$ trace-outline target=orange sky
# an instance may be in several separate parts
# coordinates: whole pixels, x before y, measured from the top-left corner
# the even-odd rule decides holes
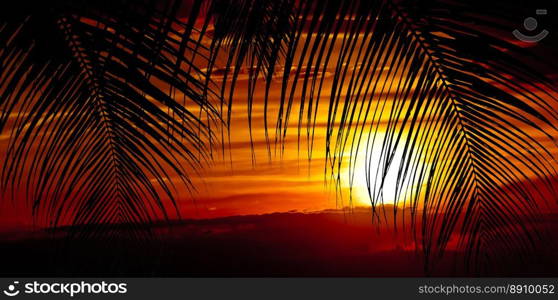
[[[198,217],[202,218],[241,214],[254,214],[291,211],[310,211],[351,206],[370,206],[365,177],[364,156],[367,134],[363,136],[359,155],[346,151],[345,155],[355,160],[354,174],[350,173],[345,160],[344,168],[341,172],[341,185],[337,186],[324,175],[325,153],[325,130],[329,97],[328,92],[332,82],[332,76],[327,73],[321,100],[323,104],[319,109],[311,164],[308,159],[305,122],[302,127],[300,148],[297,140],[298,107],[296,102],[291,115],[290,126],[284,146],[284,154],[281,158],[280,146],[273,145],[279,98],[279,85],[272,89],[268,110],[268,117],[272,156],[269,161],[263,123],[263,80],[259,83],[261,88],[256,90],[253,117],[253,138],[255,161],[252,160],[246,108],[246,78],[241,76],[237,86],[232,116],[230,153],[226,149],[224,157],[218,146],[214,155],[215,161],[195,181],[198,188],[198,194],[194,195],[195,202],[189,197],[180,198],[186,216]],[[398,163],[393,163],[387,176],[386,189],[383,193],[383,201],[388,204],[394,201],[394,192]],[[558,154],[558,149],[549,141],[545,141],[552,154]],[[354,177],[352,198],[349,197],[350,175]],[[376,120],[379,124],[387,118],[386,114]],[[381,147],[381,128],[379,140],[375,142],[376,147]],[[402,149],[397,148],[396,158],[400,158]],[[378,154],[374,152],[372,159],[379,159]],[[416,180],[412,185],[425,184]],[[540,133],[533,132],[533,136],[541,137]],[[426,160],[421,164],[429,164]]]
[[[301,145],[297,142],[298,107],[296,103],[290,120],[290,127],[284,144],[284,155],[273,143],[278,106],[280,79],[272,86],[268,110],[268,119],[271,137],[272,160],[269,160],[264,132],[263,111],[264,81],[260,80],[254,96],[253,127],[254,160],[251,153],[246,100],[247,88],[245,75],[241,75],[237,84],[232,112],[230,150],[227,143],[225,153],[220,152],[221,145],[215,145],[213,156],[214,160],[199,176],[193,175],[193,180],[198,192],[191,194],[182,186],[177,186],[177,197],[182,217],[189,218],[205,218],[235,215],[256,214],[291,211],[313,211],[351,206],[370,206],[365,183],[365,172],[363,150],[358,157],[349,151],[344,154],[352,159],[356,166],[354,175],[345,167],[341,172],[342,177],[340,186],[336,186],[324,173],[325,153],[325,130],[320,130],[326,127],[329,92],[332,82],[332,75],[327,73],[321,97],[322,104],[317,114],[314,149],[310,165],[308,159],[305,123],[302,127]],[[13,210],[25,212],[26,208],[10,208],[11,203],[4,202],[5,209],[1,209],[0,218],[4,222],[22,222],[21,214],[12,214]],[[4,154],[8,141],[8,132],[4,132],[0,137],[0,154]],[[388,203],[393,202],[389,187],[384,193],[384,201]],[[350,177],[354,178],[352,197],[352,203],[349,197]],[[548,148],[554,154],[558,154],[557,147],[548,142]],[[388,175],[388,188],[390,177],[393,181],[397,173],[391,171]],[[384,115],[375,120],[379,125],[388,115]],[[366,146],[367,136],[363,136],[362,149]],[[417,181],[406,184],[419,185],[424,183]],[[389,97],[390,90],[386,90],[385,97]],[[335,53],[331,60],[338,60]],[[300,99],[297,93],[295,101]],[[389,98],[385,101],[389,106]],[[220,81],[215,75],[214,80]],[[420,163],[428,164],[427,160]],[[176,95],[179,100],[182,95]]]
[[[216,147],[215,160],[196,181],[199,192],[195,197],[195,206],[190,198],[184,196],[181,201],[186,215],[204,218],[229,215],[269,213],[295,210],[300,211],[310,211],[351,206],[371,206],[365,179],[365,162],[364,151],[368,137],[366,133],[362,136],[358,157],[354,148],[346,148],[344,168],[340,171],[342,183],[338,186],[328,180],[330,173],[326,176],[324,170],[326,156],[325,151],[325,130],[327,123],[328,104],[335,66],[339,53],[337,46],[325,76],[316,123],[315,137],[311,164],[307,161],[308,153],[305,117],[303,117],[301,133],[301,144],[298,143],[298,121],[301,79],[298,85],[282,157],[280,152],[281,145],[275,146],[274,141],[282,77],[278,78],[271,88],[268,110],[268,124],[271,143],[272,159],[269,161],[264,131],[264,80],[260,80],[255,92],[252,116],[253,127],[252,136],[254,148],[254,161],[251,153],[246,100],[247,90],[247,75],[240,75],[235,91],[232,113],[230,153],[226,150],[224,155],[219,150],[220,146]],[[388,170],[386,188],[383,192],[383,201],[388,204],[394,201],[395,182],[399,165],[395,162]],[[390,95],[396,90],[396,84],[388,85],[380,95],[375,95],[376,99],[382,99],[387,112],[391,104]],[[373,144],[379,149],[383,140],[381,124],[389,118],[389,114],[385,113],[375,117],[374,122],[379,126],[379,134]],[[543,143],[552,154],[558,154],[558,148],[538,132],[530,131],[532,136]],[[358,71],[359,65],[358,58],[350,63],[349,71]],[[373,149],[371,167],[378,167],[373,163],[379,161],[379,154]],[[353,175],[346,166],[349,161],[355,164]],[[424,184],[419,179],[405,184],[414,186]],[[402,150],[398,145],[395,157],[400,159]],[[353,178],[351,199],[349,192],[351,176]],[[428,158],[423,158],[420,165],[428,165]],[[346,85],[342,92],[343,96],[347,93]],[[370,175],[374,176],[376,172],[369,170]],[[226,61],[223,57],[221,62],[224,66]],[[357,47],[364,41],[358,41]],[[219,82],[220,77],[213,77]],[[303,116],[308,112],[306,107]],[[340,121],[338,116],[336,124]]]

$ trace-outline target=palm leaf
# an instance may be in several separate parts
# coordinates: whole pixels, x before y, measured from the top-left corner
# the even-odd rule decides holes
[[[364,156],[369,193],[374,212],[386,196],[388,174],[396,173],[395,211],[411,209],[411,222],[429,267],[432,258],[443,254],[452,236],[459,236],[461,247],[467,252],[467,259],[479,262],[503,257],[497,253],[519,251],[522,258],[528,257],[540,243],[540,234],[531,227],[538,214],[538,200],[555,194],[551,179],[556,175],[554,155],[546,148],[547,143],[555,145],[556,127],[556,90],[550,80],[529,65],[537,60],[530,52],[502,38],[500,24],[505,24],[507,3],[461,4],[445,1],[303,1],[286,3],[291,16],[280,15],[288,26],[272,31],[261,25],[255,35],[252,24],[266,24],[267,13],[246,11],[232,25],[228,23],[214,42],[248,46],[232,49],[227,69],[236,58],[235,69],[244,64],[247,68],[266,69],[268,74],[274,71],[273,66],[283,66],[280,107],[276,124],[275,143],[284,141],[292,114],[298,110],[297,124],[299,137],[305,123],[309,159],[312,153],[318,105],[327,105],[326,161],[328,177],[339,183],[343,169],[348,165],[351,183],[355,178],[357,159]],[[240,8],[273,5],[264,1],[242,1],[216,12],[217,17],[229,18],[228,12]],[[327,71],[333,72],[333,84],[325,91],[324,76],[314,76]],[[268,75],[265,79],[265,114],[272,78]],[[266,55],[267,37],[272,37],[275,47],[267,50],[271,55]],[[261,57],[274,59],[262,61],[247,57],[251,51]],[[544,188],[533,192],[533,182],[543,182]],[[322,103],[323,95],[330,95],[327,104]],[[255,75],[248,84],[255,84]],[[234,101],[232,91],[228,101]],[[252,110],[249,100],[249,115]]]
[[[216,122],[216,112],[203,92],[205,81],[200,70],[191,66],[186,73],[184,65],[193,66],[189,53],[195,42],[181,36],[187,27],[177,19],[181,3],[156,1],[141,3],[122,1],[103,1],[92,3],[69,2],[57,2],[54,6],[31,3],[14,10],[5,10],[0,34],[4,43],[0,51],[2,86],[0,129],[8,125],[11,137],[2,171],[2,190],[11,192],[15,198],[21,197],[19,185],[26,184],[23,192],[32,205],[34,214],[45,219],[49,226],[116,223],[141,224],[162,217],[167,218],[169,207],[176,207],[174,177],[188,189],[192,188],[186,168],[197,170],[207,158],[209,130],[207,123],[196,113],[187,109],[184,100],[192,103]],[[185,98],[176,98],[177,91]]]
[[[21,182],[25,183],[27,199],[55,225],[70,219],[73,224],[122,222],[139,224],[168,213],[162,194],[174,204],[172,178],[177,175],[189,187],[187,171],[199,169],[213,143],[214,124],[226,112],[225,125],[229,125],[239,74],[244,67],[248,75],[248,108],[250,128],[256,87],[263,78],[265,131],[270,158],[272,145],[284,146],[288,130],[295,121],[301,146],[305,134],[309,160],[313,155],[315,130],[325,130],[326,176],[340,186],[342,180],[355,181],[357,160],[364,157],[369,196],[378,221],[387,192],[396,199],[395,211],[410,210],[412,227],[428,264],[445,251],[452,236],[458,236],[469,260],[481,261],[505,250],[519,250],[524,258],[537,247],[540,233],[530,226],[538,215],[538,199],[547,194],[555,195],[551,179],[556,175],[554,155],[544,146],[556,143],[556,91],[552,83],[532,65],[538,61],[530,52],[499,36],[510,6],[503,2],[458,4],[450,1],[277,1],[259,0],[194,2],[187,9],[187,21],[176,19],[181,10],[176,2],[151,2],[103,1],[98,4],[62,2],[53,8],[34,6],[3,13],[0,29],[1,97],[0,129],[12,131],[2,176],[2,190],[15,193]],[[268,130],[268,107],[273,81],[280,77],[280,99],[273,143]],[[173,91],[178,91],[200,111],[196,114],[176,99]],[[316,125],[319,107],[327,109],[327,124],[323,128]],[[217,67],[226,70],[221,84],[210,80]],[[388,176],[396,172],[395,191],[387,189]],[[536,182],[542,182],[546,191],[529,189]],[[214,108],[209,99],[219,99],[221,108]],[[332,73],[332,84],[326,83],[325,72]],[[341,178],[345,167],[349,169],[349,178]]]

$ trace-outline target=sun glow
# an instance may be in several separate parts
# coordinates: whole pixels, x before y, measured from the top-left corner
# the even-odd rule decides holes
[[[411,197],[416,192],[416,188],[424,183],[424,177],[415,176],[416,170],[422,169],[426,166],[424,162],[413,160],[408,160],[409,156],[413,157],[412,151],[406,150],[402,142],[396,145],[388,143],[385,133],[378,133],[365,139],[361,144],[359,152],[353,157],[354,169],[346,168],[345,173],[346,178],[350,178],[348,185],[352,186],[354,206],[367,206],[384,204],[402,206],[406,204]]]

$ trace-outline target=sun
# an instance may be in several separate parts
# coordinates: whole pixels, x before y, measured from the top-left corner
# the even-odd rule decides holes
[[[420,168],[425,168],[424,162],[409,160],[409,156],[413,155],[412,151],[408,149],[402,144],[395,145],[387,143],[385,134],[381,133],[377,133],[363,141],[359,152],[352,158],[354,162],[354,168],[346,168],[345,174],[349,180],[348,185],[350,186],[352,181],[352,189],[354,197],[354,205],[359,206],[368,206],[382,204],[402,206],[410,193],[414,191],[417,186],[422,184],[423,179],[419,179],[413,174]]]

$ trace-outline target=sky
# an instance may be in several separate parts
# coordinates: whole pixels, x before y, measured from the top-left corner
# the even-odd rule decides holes
[[[279,111],[282,68],[278,67],[277,76],[271,86],[267,110],[269,145],[265,137],[264,108],[265,82],[261,76],[255,89],[252,107],[252,131],[251,136],[248,124],[247,93],[247,75],[240,75],[235,89],[231,117],[230,140],[225,136],[224,153],[220,144],[215,147],[214,160],[195,180],[198,191],[195,195],[181,199],[182,205],[187,215],[201,218],[243,214],[258,214],[293,211],[308,212],[329,209],[338,209],[356,207],[371,207],[366,184],[364,151],[367,141],[367,135],[363,134],[358,157],[348,149],[344,155],[353,159],[355,164],[355,174],[350,174],[346,159],[340,171],[340,182],[333,181],[331,171],[326,168],[326,128],[328,120],[328,104],[335,66],[332,62],[324,73],[319,72],[315,79],[324,79],[319,106],[316,115],[313,141],[308,138],[306,127],[307,103],[302,113],[300,136],[299,131],[300,88],[303,80],[299,77],[285,140],[275,143],[276,134],[275,130]],[[388,184],[394,188],[397,165],[394,165],[388,177]],[[337,61],[340,47],[335,47],[331,62]],[[393,196],[386,196],[385,202],[389,204],[393,202]],[[223,56],[217,64],[226,65],[226,60]],[[342,35],[338,36],[337,46],[341,44]],[[214,76],[215,80],[221,83],[222,77]],[[345,87],[342,92],[342,99],[347,92]],[[359,67],[351,66],[349,70],[353,71]],[[379,160],[377,152],[372,159]],[[371,171],[370,175],[375,175],[378,171]],[[309,145],[313,145],[310,156]],[[380,146],[380,142],[376,141],[376,146]],[[297,72],[294,67],[291,72]]]
[[[300,100],[299,92],[295,94],[295,103],[289,123],[290,128],[283,143],[275,144],[275,123],[279,109],[280,85],[280,78],[272,84],[268,112],[268,118],[271,141],[269,145],[265,139],[264,120],[264,80],[260,79],[255,90],[252,117],[252,129],[251,134],[248,126],[247,95],[247,76],[241,74],[235,90],[233,106],[231,108],[230,140],[226,138],[224,144],[215,143],[212,155],[213,159],[198,174],[190,173],[196,192],[190,193],[176,179],[178,208],[183,218],[212,218],[239,215],[262,214],[293,211],[302,212],[359,207],[371,207],[366,180],[366,173],[374,179],[381,154],[372,150],[370,160],[372,168],[366,169],[364,152],[346,151],[347,158],[340,170],[340,182],[332,181],[330,172],[326,169],[325,135],[328,113],[328,105],[320,105],[317,114],[313,150],[309,161],[308,142],[304,120],[299,143],[298,129],[298,104]],[[27,214],[29,208],[22,205],[4,201],[0,211],[0,221],[9,224],[31,224]],[[393,204],[398,165],[394,162],[387,174],[387,181],[382,200],[385,204]],[[325,78],[320,101],[324,102],[329,100],[328,92],[333,82],[333,65],[323,74]],[[0,155],[5,152],[9,137],[6,132],[0,135]],[[554,154],[558,154],[558,148],[546,140],[548,149]],[[361,144],[357,143],[360,149],[365,149],[368,136],[364,134]],[[389,98],[392,90],[385,91],[385,105],[390,106]],[[411,186],[426,184],[420,180],[405,183]],[[401,158],[402,149],[396,148],[395,161]],[[331,60],[336,61],[340,51],[336,47]],[[386,121],[385,115],[375,120],[379,124]],[[370,144],[375,149],[382,143],[378,141]],[[222,56],[217,63],[223,65],[226,59]],[[352,170],[346,166],[349,161],[355,166]],[[223,80],[217,75],[213,75],[215,81]],[[421,161],[420,164],[427,165],[429,161]],[[380,129],[380,140],[384,138]],[[381,74],[389,69],[379,70]],[[268,146],[272,150],[269,157]],[[358,68],[358,64],[354,63],[354,68]],[[179,100],[182,95],[175,95]]]
[[[309,160],[305,117],[303,117],[299,139],[298,120],[300,104],[300,92],[296,92],[285,143],[274,144],[275,130],[279,107],[281,77],[271,85],[267,119],[271,144],[266,143],[264,127],[264,80],[259,80],[255,89],[252,116],[252,131],[250,136],[248,123],[246,75],[240,75],[236,86],[232,110],[230,145],[226,143],[224,154],[217,145],[213,162],[195,180],[199,193],[180,199],[186,215],[202,218],[244,214],[257,214],[292,211],[306,212],[327,209],[337,209],[349,207],[370,207],[370,199],[366,179],[367,173],[372,179],[377,175],[381,157],[380,150],[385,134],[381,126],[390,119],[387,113],[375,118],[374,122],[379,125],[378,135],[372,143],[365,131],[360,142],[354,143],[360,147],[358,153],[354,147],[345,149],[344,154],[346,158],[339,172],[340,182],[331,181],[331,172],[325,167],[327,163],[325,137],[328,114],[329,91],[335,79],[333,75],[340,48],[335,46],[329,67],[324,74],[319,74],[318,79],[325,78],[316,119],[312,152]],[[397,173],[400,166],[398,160],[402,158],[403,146],[399,145],[395,150],[395,158],[387,173],[381,201],[386,204],[394,204]],[[529,129],[528,134],[540,141],[551,154],[558,154],[558,147],[539,132]],[[382,99],[387,112],[392,103],[390,98],[396,89],[396,84],[387,84],[383,93],[374,97]],[[409,179],[404,185],[412,187],[427,184],[422,179]],[[366,168],[367,161],[364,153],[368,142],[372,149],[369,159],[370,168]],[[530,44],[516,43],[520,46],[535,52],[541,50]],[[385,73],[390,67],[386,67],[378,73],[381,77],[380,84],[386,83]],[[358,61],[352,61],[349,70],[354,71],[361,67]],[[428,167],[431,162],[421,158],[420,166]],[[343,100],[348,91],[345,85],[341,92]],[[525,124],[513,123],[525,131]],[[220,61],[224,66],[227,62],[223,57]],[[305,106],[302,115],[306,116],[307,110]],[[347,167],[349,162],[355,165],[351,168]],[[268,145],[271,150],[271,158],[268,154]],[[334,124],[341,122],[338,116]],[[548,130],[548,125],[539,125]],[[303,85],[299,79],[298,88]],[[222,78],[215,75],[216,81]],[[255,146],[252,152],[251,143]]]

